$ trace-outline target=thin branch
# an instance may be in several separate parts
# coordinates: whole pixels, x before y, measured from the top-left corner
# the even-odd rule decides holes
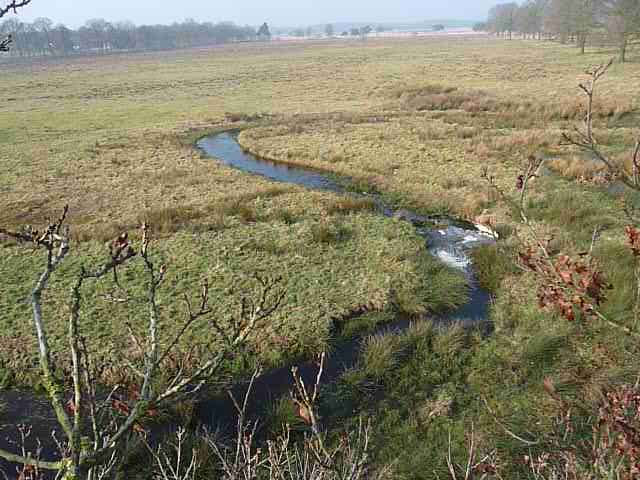
[[[636,145],[632,159],[633,169],[633,175],[634,185],[640,186],[640,164],[639,166],[640,158],[640,139],[637,139]]]
[[[13,41],[12,35],[10,33],[9,35],[3,39],[0,39],[0,52],[8,52],[10,51],[10,47]]]
[[[5,15],[9,13],[13,10],[13,13],[17,13],[17,9],[24,7],[31,3],[32,0],[14,0],[4,7],[0,7],[0,18],[4,17]]]
[[[0,449],[0,457],[8,461],[13,463],[32,466],[42,468],[48,470],[61,470],[63,463],[61,462],[52,462],[42,461],[38,459],[28,456],[17,455],[7,451]]]

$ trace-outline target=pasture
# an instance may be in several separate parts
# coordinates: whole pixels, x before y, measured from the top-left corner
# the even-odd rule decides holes
[[[476,253],[480,279],[495,295],[491,313],[495,331],[490,340],[457,329],[440,336],[424,325],[394,338],[371,338],[363,352],[362,368],[348,372],[326,405],[348,418],[344,405],[358,406],[377,415],[375,461],[396,464],[401,479],[427,467],[442,471],[447,431],[453,434],[456,452],[464,452],[465,430],[471,417],[485,440],[497,441],[505,458],[514,459],[524,451],[498,427],[479,401],[485,397],[501,417],[537,433],[551,429],[555,404],[541,389],[543,378],[552,377],[569,394],[595,401],[599,387],[626,379],[637,366],[637,344],[601,325],[591,325],[586,333],[538,307],[532,277],[512,269],[515,247],[506,232],[520,234],[512,213],[480,176],[487,166],[501,188],[511,196],[529,155],[549,157],[548,172],[534,182],[530,204],[533,218],[565,252],[588,249],[595,226],[603,230],[595,252],[614,287],[603,310],[634,329],[633,261],[622,245],[624,224],[617,195],[590,181],[600,170],[561,142],[561,134],[582,120],[582,99],[576,86],[588,66],[608,61],[614,52],[594,49],[581,56],[571,47],[549,42],[498,40],[484,37],[426,38],[355,41],[247,44],[173,52],[98,56],[3,65],[3,113],[0,117],[0,226],[44,225],[69,203],[74,253],[48,291],[45,315],[53,321],[52,341],[65,346],[67,293],[72,273],[82,264],[102,258],[110,240],[148,220],[155,232],[154,252],[168,267],[167,282],[161,293],[163,333],[175,332],[185,308],[178,298],[196,293],[199,279],[208,277],[219,316],[228,315],[243,293],[252,289],[251,273],[282,275],[287,294],[271,330],[235,368],[244,372],[256,362],[273,365],[321,351],[333,343],[335,324],[354,312],[369,311],[377,323],[395,316],[440,312],[466,301],[465,279],[424,252],[423,241],[408,223],[375,215],[367,204],[327,192],[314,192],[241,173],[202,155],[193,145],[200,136],[227,129],[242,128],[241,145],[264,158],[313,167],[350,178],[356,190],[373,189],[396,205],[427,213],[443,213],[470,220],[483,213],[494,216],[497,229],[505,234],[498,253],[490,247]],[[37,369],[28,295],[44,257],[27,246],[6,244],[0,250],[0,370],[7,384],[35,383]],[[144,315],[133,301],[116,305],[105,299],[111,295],[139,296],[144,286],[136,267],[129,267],[121,278],[122,288],[110,281],[88,291],[83,327],[105,362],[115,361],[123,351],[136,354],[129,331],[144,328]],[[640,131],[640,62],[614,65],[598,90],[596,132],[605,150],[624,163]],[[207,340],[205,324],[187,335],[183,349]],[[389,394],[383,398],[367,390],[372,383]],[[119,381],[117,370],[103,380]],[[443,403],[446,413],[432,414]]]

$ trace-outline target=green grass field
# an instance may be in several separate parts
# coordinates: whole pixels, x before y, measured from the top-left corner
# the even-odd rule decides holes
[[[169,265],[168,281],[161,293],[164,334],[175,330],[184,307],[174,299],[195,290],[200,277],[210,278],[217,313],[224,315],[252,283],[247,279],[254,271],[284,276],[287,300],[275,320],[284,326],[268,332],[251,359],[273,364],[321,350],[331,343],[334,322],[362,308],[386,313],[392,305],[408,314],[440,310],[465,301],[464,279],[429,257],[411,225],[376,215],[365,208],[344,208],[344,197],[274,183],[235,171],[201,155],[192,145],[200,135],[242,126],[242,146],[267,158],[311,166],[353,178],[358,184],[372,186],[397,205],[471,219],[484,212],[494,216],[505,231],[517,228],[509,212],[479,176],[486,165],[507,194],[515,193],[515,181],[531,153],[550,157],[551,173],[534,182],[530,204],[532,218],[567,252],[578,252],[589,246],[594,227],[605,228],[595,252],[614,287],[603,311],[633,329],[633,260],[622,244],[625,219],[620,215],[619,198],[601,187],[574,181],[598,170],[560,142],[561,133],[582,120],[578,84],[588,66],[608,61],[614,52],[593,50],[580,57],[574,48],[553,43],[472,38],[433,38],[231,46],[180,52],[101,56],[3,66],[3,114],[0,118],[0,226],[42,225],[69,203],[74,253],[50,287],[46,311],[55,348],[65,348],[67,292],[74,270],[104,254],[109,240],[147,220],[156,230],[155,254]],[[488,340],[457,330],[442,336],[426,325],[397,336],[370,339],[357,369],[347,373],[327,398],[328,415],[349,418],[353,410],[368,412],[375,418],[375,462],[394,465],[397,478],[435,478],[434,473],[446,474],[447,433],[452,433],[455,454],[464,454],[465,433],[473,420],[484,449],[498,448],[504,462],[517,471],[517,460],[528,452],[496,424],[483,405],[483,398],[514,428],[538,434],[550,430],[559,407],[544,392],[541,381],[551,377],[566,395],[596,403],[602,387],[636,378],[638,343],[596,323],[581,329],[538,307],[532,278],[513,269],[514,243],[507,238],[499,247],[476,253],[481,281],[497,296],[491,310],[496,332]],[[8,244],[0,249],[0,371],[17,383],[33,383],[37,375],[34,338],[27,297],[44,257],[27,247]],[[604,149],[623,163],[640,131],[640,62],[614,66],[601,85],[596,129]],[[134,349],[124,324],[143,329],[144,316],[134,304],[113,305],[102,298],[117,287],[108,281],[87,293],[83,328],[107,361]],[[124,284],[130,296],[141,294],[143,286],[135,266],[127,271]],[[185,338],[185,345],[206,341],[208,332],[204,325]],[[321,228],[345,233],[322,239]]]

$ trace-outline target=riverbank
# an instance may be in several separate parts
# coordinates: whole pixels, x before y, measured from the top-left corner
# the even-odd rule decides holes
[[[167,289],[162,295],[167,335],[184,312],[172,302],[208,276],[219,312],[225,312],[240,298],[228,286],[251,287],[245,276],[256,270],[288,277],[285,339],[277,331],[249,357],[229,365],[229,375],[250,370],[256,357],[271,365],[284,365],[284,358],[311,356],[332,340],[332,325],[358,311],[400,306],[408,314],[424,311],[424,288],[433,288],[433,308],[453,304],[465,288],[460,276],[433,284],[424,279],[443,274],[423,249],[424,241],[407,222],[377,216],[369,202],[353,202],[329,192],[309,192],[300,187],[277,185],[217,164],[193,149],[193,135],[252,124],[251,148],[263,155],[351,177],[358,191],[372,186],[395,205],[425,213],[456,213],[472,221],[482,215],[504,227],[504,243],[480,252],[481,278],[496,297],[489,310],[496,334],[483,341],[470,332],[427,332],[379,335],[358,353],[357,364],[326,395],[325,412],[337,412],[335,422],[347,425],[363,412],[376,427],[375,465],[393,464],[400,479],[418,471],[446,475],[445,453],[450,432],[454,457],[463,457],[472,423],[482,452],[496,451],[513,479],[522,473],[522,457],[544,452],[520,445],[494,420],[529,439],[549,438],[563,407],[544,390],[550,381],[566,398],[580,399],[586,411],[597,411],[603,389],[635,381],[639,365],[636,341],[595,322],[573,324],[538,306],[536,280],[514,268],[518,224],[479,177],[488,165],[498,184],[511,196],[528,155],[543,153],[553,174],[535,179],[529,206],[532,220],[552,239],[553,250],[577,254],[589,249],[595,227],[602,232],[593,252],[612,286],[603,313],[634,329],[634,258],[626,247],[619,195],[598,183],[598,169],[560,144],[560,134],[581,120],[581,101],[576,86],[586,66],[608,60],[609,52],[592,49],[584,57],[561,45],[488,39],[438,38],[324,44],[241,46],[202,51],[101,58],[8,71],[0,91],[8,99],[0,123],[0,155],[6,167],[0,174],[0,224],[10,227],[45,224],[68,200],[76,257],[67,264],[46,298],[54,348],[66,351],[67,294],[71,279],[81,264],[96,264],[114,237],[146,220],[156,226],[155,252],[169,267]],[[34,340],[26,298],[43,258],[26,248],[3,244],[0,266],[0,363],[8,385],[37,383]],[[637,136],[638,64],[615,65],[602,83],[596,130],[603,149],[622,159]],[[136,352],[123,324],[143,325],[134,305],[115,305],[102,301],[116,286],[110,282],[87,292],[83,329],[104,353],[110,381],[121,380],[120,357]],[[143,292],[135,267],[122,277],[131,298]],[[200,331],[186,342],[206,340]],[[373,325],[387,318],[364,318]],[[275,405],[273,412],[292,411]]]

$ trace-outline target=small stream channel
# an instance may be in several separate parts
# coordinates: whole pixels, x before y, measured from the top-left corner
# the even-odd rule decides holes
[[[366,196],[374,201],[380,214],[412,223],[419,235],[425,239],[425,249],[445,263],[463,272],[469,284],[469,301],[460,307],[436,318],[430,317],[436,324],[445,327],[455,322],[468,326],[479,326],[488,332],[488,314],[490,294],[478,286],[469,255],[470,250],[477,246],[493,242],[493,237],[479,231],[471,224],[444,217],[425,217],[406,210],[397,210],[385,203],[379,195],[349,192],[341,182],[330,175],[310,169],[281,164],[257,158],[243,150],[237,140],[238,132],[225,132],[202,138],[196,145],[204,154],[234,168],[279,182],[300,185],[311,189],[328,191],[343,195]],[[35,451],[37,437],[42,441],[42,459],[53,460],[57,458],[55,447],[51,439],[51,431],[59,429],[52,411],[45,398],[21,391],[0,391],[0,448],[16,451],[16,423],[33,424],[32,438],[26,444]],[[323,384],[329,384],[338,379],[342,372],[356,364],[363,339],[374,333],[405,330],[415,319],[400,318],[365,335],[340,341],[332,347],[326,360]],[[266,371],[255,381],[248,408],[249,414],[260,412],[272,401],[288,393],[292,386],[291,365]],[[235,410],[227,395],[204,396],[196,407],[195,417],[200,423],[212,428],[227,431],[234,428],[236,420]],[[303,380],[310,382],[314,380],[318,368],[315,361],[296,362]],[[231,388],[235,396],[241,397],[247,389],[247,382],[239,382]],[[0,466],[10,475],[16,469],[0,461]],[[158,430],[169,431],[174,426],[163,426]]]

